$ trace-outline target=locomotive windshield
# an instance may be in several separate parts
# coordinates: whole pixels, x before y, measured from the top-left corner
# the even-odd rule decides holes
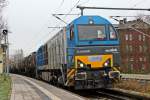
[[[116,32],[112,26],[109,26],[109,30],[110,34],[109,32],[109,37],[112,41],[113,40],[117,39],[117,35]]]
[[[79,40],[102,40],[106,39],[105,26],[103,25],[79,25],[78,28]]]

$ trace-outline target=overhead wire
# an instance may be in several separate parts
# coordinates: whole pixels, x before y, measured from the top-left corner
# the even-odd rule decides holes
[[[29,40],[26,44],[26,47],[28,47],[27,50],[31,50],[32,49],[34,44],[33,43],[35,38],[38,38],[41,34],[38,33],[42,33],[41,32],[46,25],[47,27],[46,23],[44,24],[43,25],[37,33],[37,34],[33,35],[33,37],[32,37],[30,42]],[[46,22],[47,22],[47,21],[46,20]],[[35,42],[35,44],[36,44],[36,43]],[[31,46],[30,47],[30,45],[31,45]]]
[[[141,31],[141,30],[139,30],[139,29],[135,28],[133,26],[135,26],[135,25],[140,25],[141,24],[142,25],[145,22],[141,19],[139,21],[137,21],[137,23],[135,23],[129,26],[128,26],[128,28],[131,28],[133,30],[137,31],[138,32],[143,35],[146,36],[150,38],[150,35],[144,32],[143,32],[143,30]],[[142,23],[142,24],[141,23]],[[143,27],[143,26],[142,27]]]
[[[55,12],[56,12],[63,6],[64,2],[64,0],[62,0],[60,4],[56,9]]]
[[[66,18],[72,11],[75,7],[79,4],[80,0],[78,0],[75,4],[68,12],[63,18]],[[54,29],[50,32],[48,33],[50,33],[54,31],[56,29]],[[56,28],[60,23],[55,26]]]
[[[145,1],[143,2],[144,1],[142,0],[140,1],[133,5],[135,6],[132,7],[135,7],[140,4],[142,3],[146,3],[144,2],[147,0],[144,0]]]
[[[31,42],[32,40],[33,41],[35,37],[39,37],[39,35],[41,34],[37,35],[38,34],[34,35],[32,39],[31,40],[31,41],[29,41],[28,43],[27,41],[27,46],[30,46],[28,45],[32,43],[33,42]],[[59,10],[63,5],[65,0],[62,0],[60,4],[56,10],[55,11],[55,12]],[[44,26],[40,29],[40,32],[37,33],[40,33],[41,31],[43,28],[44,27],[45,27],[46,24],[42,25]],[[28,48],[29,50],[33,48],[33,46],[32,46]],[[44,37],[48,36],[46,35],[42,36]],[[41,38],[40,40],[37,40],[41,42]],[[56,29],[51,30],[54,31]],[[35,43],[38,44],[40,42]],[[47,21],[46,20],[46,22],[47,22]],[[32,44],[32,45],[33,45],[34,44]]]
[[[63,19],[67,17],[72,11],[79,3],[81,0],[78,0],[74,5],[63,18]],[[48,36],[50,35],[48,34],[50,34],[56,30],[56,28],[53,28],[52,30],[42,37],[39,41],[40,43],[41,41],[41,40]],[[58,27],[60,24],[60,22],[55,26],[53,27]],[[64,0],[63,0],[61,4],[61,7],[64,2]]]
[[[59,8],[63,5],[64,1],[65,0],[61,0],[63,1],[61,2]]]
[[[135,7],[143,2],[143,0],[141,0],[137,2],[131,7],[129,7],[134,9]],[[137,15],[135,16],[136,15],[132,16],[120,16],[121,17],[135,17],[133,16],[137,17]],[[127,15],[130,13],[131,12],[127,12]],[[131,2],[131,0],[127,1],[130,2]],[[148,15],[144,15],[142,16],[146,16]],[[134,0],[132,0],[132,1],[133,1]]]
[[[79,5],[80,0],[78,0],[75,5],[71,8],[67,14],[70,14],[75,7],[77,7],[78,3]],[[66,18],[68,15],[65,15]]]
[[[132,8],[138,7],[136,6],[140,4],[143,2],[143,1],[144,0],[141,0],[139,1],[132,6]],[[129,14],[129,13],[130,12],[126,13]],[[144,1],[145,2],[145,0]]]
[[[86,1],[80,4],[80,6],[89,2],[91,0],[86,0]]]
[[[149,15],[145,15],[143,14],[138,16],[142,18],[139,18],[144,21],[144,19],[146,16],[150,16]],[[143,3],[143,0],[142,0],[138,2],[133,6],[136,7],[138,5]],[[144,0],[144,3],[148,1],[146,0]]]

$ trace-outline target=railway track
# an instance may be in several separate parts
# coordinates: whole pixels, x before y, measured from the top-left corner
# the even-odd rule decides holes
[[[135,93],[123,90],[108,89],[101,89],[97,91],[96,92],[100,95],[102,95],[108,97],[113,100],[150,100],[150,96],[147,96],[139,94],[135,94]]]
[[[97,95],[100,95],[98,96],[102,95],[105,99],[107,96],[107,99],[114,100],[131,100],[129,99],[133,100],[132,99],[125,96],[119,94],[115,94],[115,93],[108,91],[110,92],[106,91],[108,92],[104,91],[96,91]]]
[[[126,92],[123,90],[106,89],[100,89],[98,90],[92,90],[87,92],[87,90],[77,91],[71,91],[73,92],[83,97],[84,97],[89,100],[150,100],[150,96],[148,97],[149,96],[140,95],[130,92]]]
[[[141,80],[150,81],[150,73],[149,75],[137,74],[121,74],[123,80],[124,79],[130,79]]]

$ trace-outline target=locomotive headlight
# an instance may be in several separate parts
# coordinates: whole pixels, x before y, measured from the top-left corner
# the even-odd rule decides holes
[[[78,60],[77,65],[78,63],[77,67],[78,65],[78,68],[84,68],[86,66],[83,62]]]
[[[108,60],[106,60],[103,64],[104,67],[110,67],[111,65],[110,66],[111,63],[109,58]]]
[[[108,66],[108,62],[106,62],[105,61],[104,66]]]
[[[93,24],[94,23],[92,19],[91,21],[90,19],[89,24]]]
[[[84,67],[84,64],[82,63],[80,63],[80,67]]]

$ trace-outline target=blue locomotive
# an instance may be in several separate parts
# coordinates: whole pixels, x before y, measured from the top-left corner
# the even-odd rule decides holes
[[[40,47],[36,53],[36,73],[37,77],[49,82],[53,84],[57,84],[69,87],[73,87],[76,89],[95,89],[99,88],[112,87],[113,83],[118,80],[120,79],[120,72],[119,70],[120,66],[120,62],[119,37],[117,32],[113,26],[109,21],[102,17],[98,16],[79,16],[81,17],[77,18],[65,27],[60,30],[57,34],[47,41],[44,45]]]

